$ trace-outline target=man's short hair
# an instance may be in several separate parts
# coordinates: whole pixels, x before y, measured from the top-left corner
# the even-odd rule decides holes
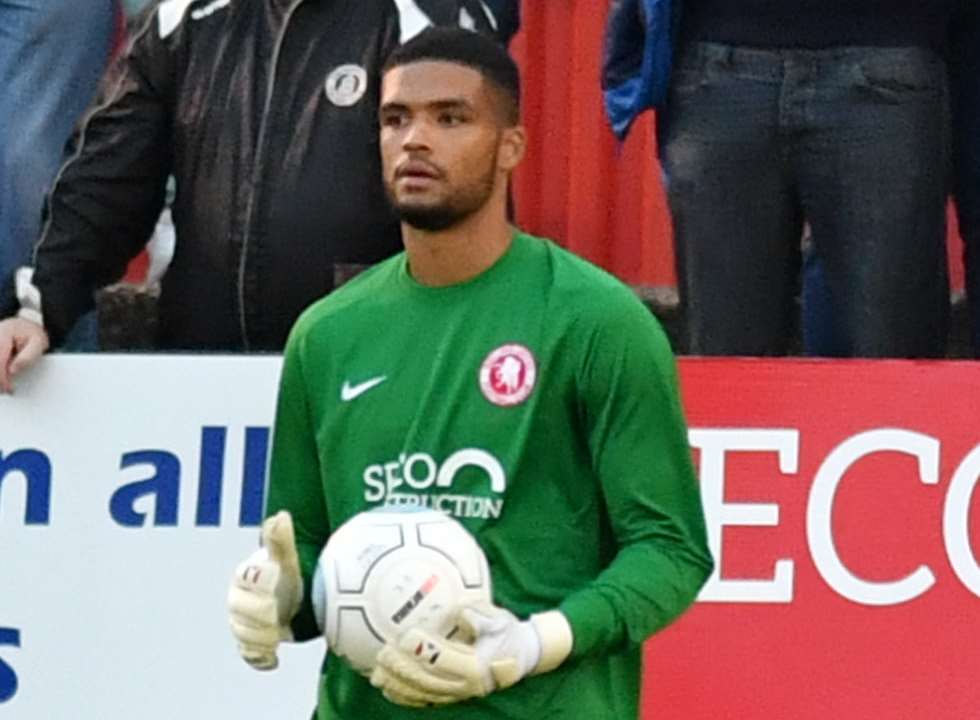
[[[416,62],[433,61],[456,63],[475,69],[498,90],[506,104],[501,110],[510,123],[517,124],[520,118],[520,74],[517,65],[504,47],[490,37],[480,33],[453,27],[431,27],[393,51],[382,68],[382,76],[394,68]]]

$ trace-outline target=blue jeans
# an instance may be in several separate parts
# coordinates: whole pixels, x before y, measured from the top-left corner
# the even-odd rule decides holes
[[[812,226],[814,252],[835,303],[834,314],[846,355],[869,357],[935,357],[944,355],[948,317],[948,290],[945,261],[945,201],[949,183],[949,126],[945,66],[939,55],[921,48],[841,48],[818,51],[745,49],[707,43],[684,48],[679,54],[663,120],[663,160],[674,227],[680,291],[687,322],[687,351],[698,355],[778,355],[787,353],[796,323],[800,275],[800,240],[805,220]]]
[[[29,264],[32,249],[39,236],[43,201],[61,162],[64,147],[74,125],[92,99],[107,61],[114,27],[115,0],[0,0],[0,303],[5,313],[13,310],[13,272],[17,267]]]

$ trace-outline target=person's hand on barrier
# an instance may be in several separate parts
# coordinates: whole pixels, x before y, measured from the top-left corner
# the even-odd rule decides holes
[[[560,611],[544,612],[522,621],[504,608],[487,605],[462,609],[459,618],[459,626],[465,636],[473,639],[472,644],[439,637],[418,628],[409,630],[395,643],[388,643],[380,652],[370,681],[393,703],[413,707],[459,702],[512,686],[528,675],[548,672],[559,666],[572,650],[573,638],[568,621]]]
[[[0,393],[9,394],[13,392],[13,378],[23,370],[36,362],[49,347],[50,342],[46,331],[40,324],[24,318],[14,317],[0,321]]]
[[[238,643],[240,656],[248,663],[258,670],[272,670],[278,666],[277,649],[280,641],[293,639],[290,623],[298,610],[303,596],[303,587],[291,516],[287,511],[282,511],[264,520],[261,532],[262,546],[236,568],[230,587],[227,600],[232,631]]]

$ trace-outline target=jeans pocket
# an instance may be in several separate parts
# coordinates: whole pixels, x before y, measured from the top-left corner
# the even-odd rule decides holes
[[[930,59],[919,54],[898,55],[884,52],[880,54],[873,54],[856,64],[855,68],[859,84],[865,88],[892,99],[899,100],[905,97],[920,95],[937,96],[942,92],[944,72],[942,61],[938,59]]]
[[[672,73],[669,87],[670,93],[680,96],[688,96],[696,93],[708,85],[708,76],[707,67],[703,66],[683,66],[675,68]]]

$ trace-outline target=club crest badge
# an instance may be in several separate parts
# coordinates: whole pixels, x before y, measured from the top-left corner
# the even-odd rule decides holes
[[[331,71],[325,82],[325,89],[327,97],[336,107],[351,107],[360,101],[367,91],[368,81],[366,70],[361,66],[354,64],[344,64]]]
[[[482,363],[479,374],[479,382],[482,393],[493,404],[505,407],[515,406],[525,401],[530,395],[535,385],[537,369],[533,354],[521,344],[506,344],[492,351]]]

